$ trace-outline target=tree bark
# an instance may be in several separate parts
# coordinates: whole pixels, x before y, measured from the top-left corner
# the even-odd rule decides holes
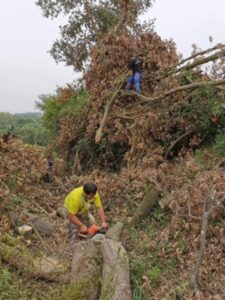
[[[127,300],[131,300],[132,298],[130,283],[130,279],[129,264],[128,256],[126,251],[120,242],[113,240],[109,239],[105,239],[102,243],[101,247],[103,258],[103,263],[102,288],[101,293],[100,300],[121,300],[119,299]]]
[[[122,78],[121,81],[118,83],[116,88],[112,96],[107,102],[105,106],[105,109],[102,120],[101,119],[100,125],[96,133],[95,140],[96,143],[100,143],[102,138],[103,133],[103,129],[105,125],[108,115],[110,111],[111,106],[122,86],[124,82],[124,81]]]
[[[221,49],[225,47],[225,44],[217,44],[217,45],[211,48],[207,49],[203,51],[201,51],[184,59],[181,61],[176,65],[170,68],[173,69],[174,69],[190,60],[191,60],[197,57],[197,56],[201,56],[218,49]]]
[[[225,79],[221,80],[215,81],[206,81],[198,82],[191,84],[186,85],[177,87],[165,92],[164,94],[157,96],[153,98],[146,97],[142,95],[135,93],[132,94],[135,95],[144,101],[141,102],[149,102],[149,104],[151,104],[156,101],[159,101],[173,94],[191,89],[195,89],[204,86],[217,86],[225,84]],[[132,95],[131,93],[130,95]]]
[[[97,247],[93,241],[87,241],[79,242],[75,245],[74,249],[74,253],[72,263],[71,275],[70,282],[73,283],[73,289],[74,291],[72,296],[71,294],[71,299],[88,300],[98,300],[99,291],[100,287],[99,288],[100,276],[100,268],[101,270],[100,264],[101,260],[100,259],[100,254]]]
[[[108,229],[105,235],[105,238],[116,240],[120,240],[120,237],[123,226],[123,223],[119,222],[117,222],[114,226]]]
[[[69,272],[66,266],[55,259],[51,257],[44,257],[34,258],[29,250],[21,241],[8,235],[5,235],[0,238],[0,256],[2,260],[9,265],[15,268],[20,272],[31,278],[36,278],[40,279],[54,282],[67,283],[69,282]]]
[[[223,49],[209,56],[197,59],[192,63],[184,66],[177,69],[176,69],[174,73],[177,73],[185,70],[189,70],[195,68],[197,66],[202,65],[211,61],[215,61],[215,60],[225,56],[225,49]]]
[[[160,197],[160,191],[159,191],[154,187],[153,186],[151,187],[146,189],[146,190],[143,201],[142,201],[134,214],[134,215],[130,222],[131,224],[135,225],[139,223],[141,221],[148,215],[152,208],[158,201]]]
[[[48,221],[44,219],[43,219],[37,215],[29,213],[25,211],[23,212],[22,212],[20,216],[20,220],[25,223],[29,223],[40,233],[42,233],[46,235],[47,236],[51,236],[54,230],[54,225]]]

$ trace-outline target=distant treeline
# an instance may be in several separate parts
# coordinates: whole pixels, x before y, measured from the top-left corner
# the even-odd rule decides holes
[[[24,143],[34,144],[42,146],[46,146],[48,143],[48,133],[47,129],[43,126],[42,115],[41,113],[35,113],[31,112],[25,113],[9,114],[11,113],[0,112],[0,134],[6,133],[10,131],[12,135],[16,136],[16,137],[21,139]]]

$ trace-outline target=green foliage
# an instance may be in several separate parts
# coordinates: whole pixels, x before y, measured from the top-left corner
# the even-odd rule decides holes
[[[14,118],[12,114],[8,113],[0,112],[0,133],[4,133],[10,130],[11,125],[13,124]]]
[[[220,156],[225,156],[225,134],[220,132],[221,133],[217,134],[215,141],[215,145],[213,146],[213,150]]]
[[[71,284],[65,287],[64,288],[62,291],[56,290],[54,290],[48,295],[47,300],[69,300],[73,299],[80,300],[84,300],[88,299],[89,293],[89,283],[87,279],[84,279]]]
[[[44,127],[42,121],[40,113],[30,113],[14,114],[4,113],[0,112],[0,133],[10,132],[23,141],[23,142],[34,145],[46,146],[48,142],[48,135],[47,131]]]
[[[152,286],[155,287],[156,287],[159,281],[160,277],[162,271],[161,270],[158,266],[153,267],[151,270],[148,271],[148,277],[150,280]]]
[[[8,299],[13,300],[21,299],[25,300],[32,299],[30,298],[31,296],[29,290],[25,288],[21,280],[17,277],[15,273],[12,273],[9,269],[5,268],[1,268],[0,275],[0,300],[4,300]]]
[[[173,149],[173,153],[177,154],[182,147],[189,147],[196,148],[200,144],[206,144],[212,142],[217,134],[225,129],[225,105],[222,98],[218,92],[217,89],[212,86],[203,86],[195,90],[187,93],[186,94],[186,98],[170,107],[169,115],[173,118],[173,125],[170,127],[171,131],[169,131],[170,135],[168,135],[164,142],[164,146],[167,147],[173,141],[184,133],[190,131],[190,134],[181,140]],[[180,79],[184,85],[197,81],[193,74],[186,72]],[[193,139],[190,145],[190,138]]]
[[[190,287],[190,283],[187,281],[181,283],[179,282],[177,282],[177,286],[176,288],[172,288],[167,295],[165,299],[166,300],[179,300],[184,299],[184,296],[187,292]]]
[[[210,86],[205,86],[207,87],[202,87],[192,93],[191,97],[189,101],[184,108],[182,112],[182,116],[188,119],[193,122],[193,129],[194,133],[199,134],[202,139],[211,139],[217,132],[221,125],[224,127],[225,121],[225,106],[219,97],[215,88]]]
[[[77,70],[81,71],[87,61],[90,49],[93,44],[104,35],[110,32],[122,18],[124,10],[124,4],[117,0],[110,1],[106,0],[97,1],[71,0],[64,1],[60,0],[53,1],[51,0],[37,0],[36,3],[42,10],[45,17],[56,18],[61,14],[68,16],[68,23],[60,27],[61,34],[61,38],[55,41],[50,52],[53,57],[57,62],[62,61],[66,62],[67,65],[72,65]],[[149,7],[154,0],[144,0],[146,1],[137,0],[133,1],[129,1],[129,8],[127,11],[126,17],[127,25],[134,28],[137,23],[137,17]],[[123,24],[123,28],[126,28],[126,24]]]
[[[106,139],[99,144],[95,143],[94,137],[90,138],[84,138],[79,140],[77,144],[74,148],[74,152],[78,151],[80,160],[83,162],[82,166],[84,170],[87,167],[89,170],[93,168],[97,165],[99,169],[103,168],[105,169],[109,169],[113,171],[118,171],[122,167],[124,154],[126,153],[128,146],[125,144],[110,141]]]
[[[61,107],[61,105],[55,96],[42,96],[40,97],[41,103],[37,103],[37,106],[42,109],[43,113],[43,123],[45,127],[48,131],[51,139],[52,138],[57,134],[57,133],[59,129],[59,114]]]
[[[185,71],[187,70],[183,71],[180,75],[178,79],[180,84],[183,85],[187,85],[192,83],[198,79],[196,74],[195,74],[191,71]]]
[[[21,205],[24,199],[21,197],[17,195],[13,195],[12,194],[11,199],[12,204],[16,206]]]
[[[70,90],[68,94],[65,99],[62,99],[62,94],[67,92],[68,90],[58,89],[56,95],[44,95],[40,96],[40,101],[35,104],[43,113],[43,118],[42,116],[43,123],[45,127],[48,131],[50,138],[54,138],[58,133],[60,129],[60,120],[71,115],[81,112],[88,100],[88,93],[83,89],[75,91]]]

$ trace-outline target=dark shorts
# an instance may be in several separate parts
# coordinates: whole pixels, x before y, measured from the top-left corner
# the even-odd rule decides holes
[[[70,222],[70,221],[67,216],[68,212],[66,208],[64,208],[65,228],[66,226],[67,235],[70,241],[75,242],[79,240],[79,230],[78,226]],[[80,215],[78,216],[82,223],[86,224],[87,226],[91,225],[88,223],[90,222],[89,219],[88,214],[83,214],[85,215]]]

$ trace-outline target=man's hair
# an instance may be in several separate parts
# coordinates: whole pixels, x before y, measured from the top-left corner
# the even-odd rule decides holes
[[[84,184],[83,187],[85,193],[88,194],[96,194],[97,190],[97,187],[94,183],[88,182]]]

